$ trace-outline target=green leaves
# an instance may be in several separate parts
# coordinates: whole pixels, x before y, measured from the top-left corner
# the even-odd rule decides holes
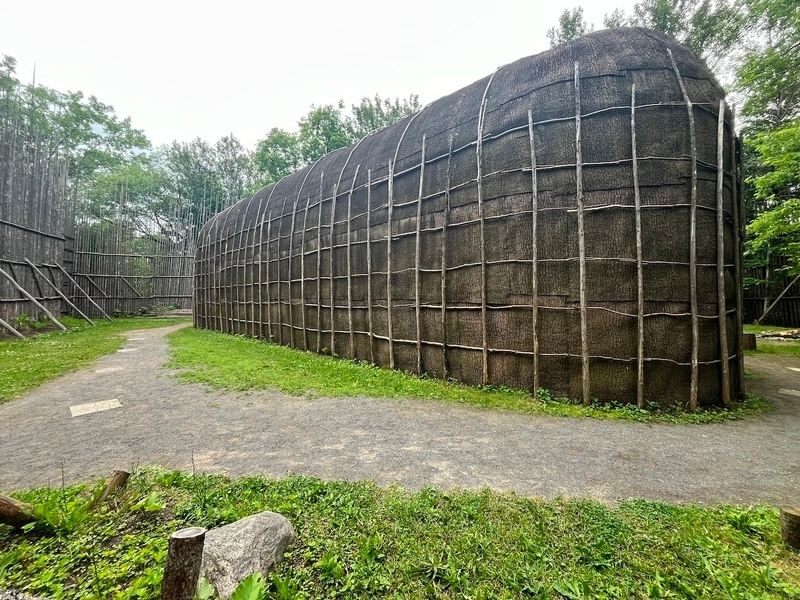
[[[260,573],[254,573],[243,580],[237,587],[231,596],[231,600],[260,600],[266,590],[266,583]]]

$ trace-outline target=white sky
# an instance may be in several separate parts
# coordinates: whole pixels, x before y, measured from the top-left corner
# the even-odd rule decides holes
[[[405,97],[416,92],[424,105],[487,75],[500,65],[548,49],[546,33],[564,9],[583,4],[587,21],[601,29],[603,15],[618,7],[629,13],[635,0],[411,0],[387,1],[233,0],[214,3],[141,0],[137,2],[42,0],[4,3],[0,16],[0,52],[17,58],[19,79],[30,81],[36,64],[36,82],[61,90],[80,90],[114,106],[119,116],[130,116],[134,125],[144,131],[155,145],[200,137],[212,142],[231,132],[250,148],[274,125],[294,132],[297,120],[307,113],[311,104],[356,103],[364,96]]]

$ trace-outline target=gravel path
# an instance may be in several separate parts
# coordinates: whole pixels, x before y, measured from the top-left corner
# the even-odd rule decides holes
[[[800,395],[787,394],[785,390],[800,390],[800,358],[773,356],[748,359],[748,368],[765,376],[749,383],[750,391],[774,398],[779,409],[772,415],[740,422],[694,426],[656,425],[518,414],[428,401],[357,398],[300,399],[273,392],[221,393],[197,384],[176,384],[171,372],[161,366],[167,358],[164,335],[177,327],[130,332],[123,350],[100,359],[93,367],[64,376],[0,408],[0,488],[7,491],[32,486],[61,484],[62,474],[68,483],[106,475],[114,468],[158,464],[171,468],[242,475],[257,474],[279,477],[291,472],[331,479],[375,479],[381,486],[395,482],[411,490],[425,486],[478,488],[484,486],[533,496],[590,496],[610,503],[630,496],[667,501],[796,504],[800,499]],[[118,400],[123,407],[72,417],[69,408],[78,404]]]

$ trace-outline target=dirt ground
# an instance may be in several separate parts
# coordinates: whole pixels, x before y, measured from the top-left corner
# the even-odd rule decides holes
[[[162,366],[167,357],[165,335],[176,327],[129,332],[127,344],[117,353],[102,358],[92,367],[66,375],[21,398],[0,406],[0,488],[6,492],[26,487],[86,481],[109,473],[113,469],[155,464],[177,469],[280,477],[293,472],[329,479],[374,479],[380,486],[395,483],[413,490],[423,486],[508,489],[523,495],[592,497],[607,502],[633,497],[673,502],[798,504],[800,500],[800,359],[781,356],[747,357],[747,367],[761,378],[748,381],[748,391],[773,398],[777,411],[751,420],[708,425],[660,425],[529,415],[427,401],[360,398],[300,399],[274,392],[226,393],[193,384],[176,384],[173,373]],[[120,408],[71,417],[70,406],[114,400],[121,404]]]

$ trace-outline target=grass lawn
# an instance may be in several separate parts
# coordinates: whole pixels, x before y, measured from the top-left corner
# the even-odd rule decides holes
[[[750,397],[726,410],[711,409],[688,413],[678,409],[663,411],[653,407],[644,411],[628,405],[594,405],[587,408],[572,400],[553,398],[543,389],[535,397],[528,392],[494,387],[478,388],[431,378],[424,378],[367,364],[320,355],[249,338],[200,329],[186,328],[168,335],[171,357],[169,366],[180,369],[179,380],[186,382],[197,382],[228,390],[278,389],[290,395],[313,397],[331,396],[348,397],[422,398],[530,413],[632,420],[644,422],[702,423],[738,419],[763,413],[771,408],[769,401],[763,398]]]
[[[781,542],[777,511],[769,506],[679,506],[633,499],[612,508],[591,500],[567,499],[539,500],[492,492],[383,489],[370,482],[324,482],[303,476],[276,480],[253,477],[231,481],[225,477],[168,472],[152,467],[136,471],[126,487],[95,513],[80,510],[90,496],[86,487],[30,490],[16,496],[39,506],[50,522],[21,533],[0,525],[0,588],[19,589],[57,599],[158,598],[169,533],[188,525],[218,526],[266,509],[279,512],[291,520],[299,539],[270,580],[265,598],[509,598],[571,599],[652,598],[800,598],[800,555]]]
[[[111,321],[97,320],[94,328],[82,320],[65,317],[60,320],[68,329],[67,333],[59,331],[41,334],[23,340],[15,339],[0,341],[0,404],[22,395],[34,388],[65,373],[88,365],[103,355],[115,352],[124,344],[124,337],[120,335],[124,331],[174,325],[187,319],[120,318]]]
[[[744,351],[746,356],[751,355],[769,354],[774,355],[786,355],[800,357],[800,339],[796,340],[783,340],[759,337],[757,340],[757,350]],[[797,329],[769,326],[745,325],[744,328],[745,333],[764,334],[779,334],[782,332],[796,332]]]

